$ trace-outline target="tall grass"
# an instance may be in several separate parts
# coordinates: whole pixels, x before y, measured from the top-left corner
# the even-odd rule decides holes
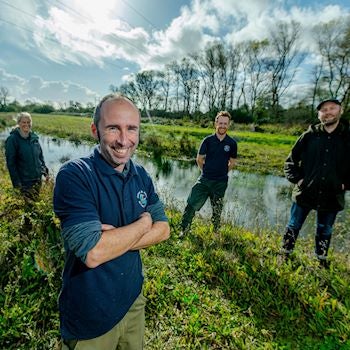
[[[277,233],[257,226],[254,230],[247,230],[229,225],[224,225],[219,233],[214,233],[211,226],[203,219],[195,218],[191,233],[184,238],[178,238],[181,215],[171,203],[167,209],[171,227],[171,238],[166,242],[142,251],[145,270],[144,292],[147,298],[145,349],[249,349],[319,350],[350,349],[350,265],[347,252],[330,251],[331,266],[329,270],[321,269],[312,255],[314,240],[301,237],[298,242],[294,259],[284,263],[279,255],[281,236]],[[45,183],[38,201],[27,205],[19,194],[12,190],[2,151],[0,153],[0,349],[34,349],[43,350],[56,348],[59,338],[59,325],[57,303],[64,257],[63,245],[60,236],[59,223],[52,210],[52,182]],[[252,139],[243,131],[239,143],[240,151],[247,156],[240,158],[240,167],[272,172],[277,168],[292,139],[288,137],[252,134]],[[142,144],[158,143],[162,152],[168,153],[168,147],[189,149],[209,130],[175,129],[160,128],[147,140],[147,130]],[[83,118],[49,117],[34,117],[34,127],[41,132],[55,134],[61,127],[65,136],[77,135],[79,139],[88,134],[89,121]],[[349,227],[347,220],[337,228],[341,235],[346,235]]]
[[[330,270],[321,269],[311,255],[313,242],[302,238],[297,246],[295,260],[285,263],[279,259],[280,236],[274,232],[261,230],[259,234],[225,224],[219,233],[214,233],[208,223],[196,217],[191,233],[183,239],[179,238],[180,213],[168,207],[171,230],[171,238],[166,242],[142,251],[145,270],[145,281],[144,292],[148,300],[146,310],[147,324],[145,342],[145,349],[313,349],[350,349],[350,267],[345,255],[331,251],[330,258],[332,262]],[[0,154],[0,212],[1,220],[0,243],[1,262],[0,267],[0,349],[55,349],[59,338],[57,302],[64,256],[58,222],[52,211],[52,183],[45,183],[39,200],[27,207],[19,195],[12,190],[2,154]]]

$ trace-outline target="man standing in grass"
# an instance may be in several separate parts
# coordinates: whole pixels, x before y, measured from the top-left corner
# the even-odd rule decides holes
[[[68,162],[62,166],[57,176],[54,194],[54,209],[61,222],[62,235],[66,252],[62,289],[59,298],[60,324],[62,339],[62,349],[99,350],[139,350],[143,349],[145,299],[142,293],[143,276],[141,259],[139,250],[161,242],[169,237],[169,227],[163,206],[155,191],[152,180],[144,168],[132,161],[131,157],[139,142],[140,112],[128,98],[112,94],[105,96],[96,108],[91,130],[99,144],[89,156]]]
[[[293,192],[293,201],[290,217],[283,240],[283,250],[287,257],[292,253],[300,230],[307,216],[312,209],[317,211],[317,225],[315,239],[315,252],[321,266],[328,267],[327,255],[330,244],[333,225],[338,212],[344,208],[344,191],[350,188],[349,170],[350,166],[350,136],[348,123],[340,120],[342,113],[341,103],[335,99],[323,100],[317,107],[319,123],[311,126],[301,135],[293,147],[285,163],[284,167],[286,178],[295,185]]]
[[[221,213],[223,208],[223,200],[227,186],[228,180],[228,172],[234,168],[237,156],[237,142],[226,134],[230,125],[231,117],[230,113],[226,111],[220,111],[215,118],[215,134],[206,137],[201,144],[196,158],[197,164],[201,171],[201,175],[193,187],[187,200],[187,204],[181,222],[182,231],[181,235],[187,232],[190,228],[191,223],[196,211],[200,210],[209,196],[212,208],[212,221],[215,232],[219,229]]]

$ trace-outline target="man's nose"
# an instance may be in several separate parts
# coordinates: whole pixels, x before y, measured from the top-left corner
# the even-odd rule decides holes
[[[122,130],[120,130],[120,132],[118,136],[118,140],[117,140],[121,145],[125,145],[126,144],[127,136],[126,131]]]

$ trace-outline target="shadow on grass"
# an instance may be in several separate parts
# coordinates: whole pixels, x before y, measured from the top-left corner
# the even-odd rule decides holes
[[[200,274],[201,278],[209,288],[221,289],[225,298],[234,300],[241,312],[249,315],[257,327],[268,332],[278,344],[296,349],[303,343],[303,348],[316,349],[321,343],[324,349],[340,349],[349,339],[350,324],[349,315],[350,292],[349,287],[349,270],[334,263],[329,271],[320,267],[316,261],[301,252],[300,256],[287,262],[282,261],[279,251],[279,240],[276,234],[257,235],[242,229],[225,226],[219,234],[214,234],[209,227],[203,225],[195,228],[186,240],[190,245],[194,256],[200,255],[211,268],[210,274]],[[309,246],[305,249],[313,249]]]

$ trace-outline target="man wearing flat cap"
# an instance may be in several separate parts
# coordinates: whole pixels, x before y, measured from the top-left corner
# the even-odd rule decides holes
[[[283,251],[287,259],[293,251],[300,230],[307,216],[314,209],[317,213],[317,224],[315,238],[315,253],[321,266],[328,267],[327,255],[330,244],[333,226],[338,212],[344,208],[345,200],[345,191],[350,189],[350,134],[348,122],[341,120],[342,110],[341,103],[336,99],[330,98],[320,102],[317,108],[319,122],[309,127],[297,140],[286,160],[284,167],[285,176],[291,183],[295,184],[292,194],[293,202],[290,217],[283,239]]]

